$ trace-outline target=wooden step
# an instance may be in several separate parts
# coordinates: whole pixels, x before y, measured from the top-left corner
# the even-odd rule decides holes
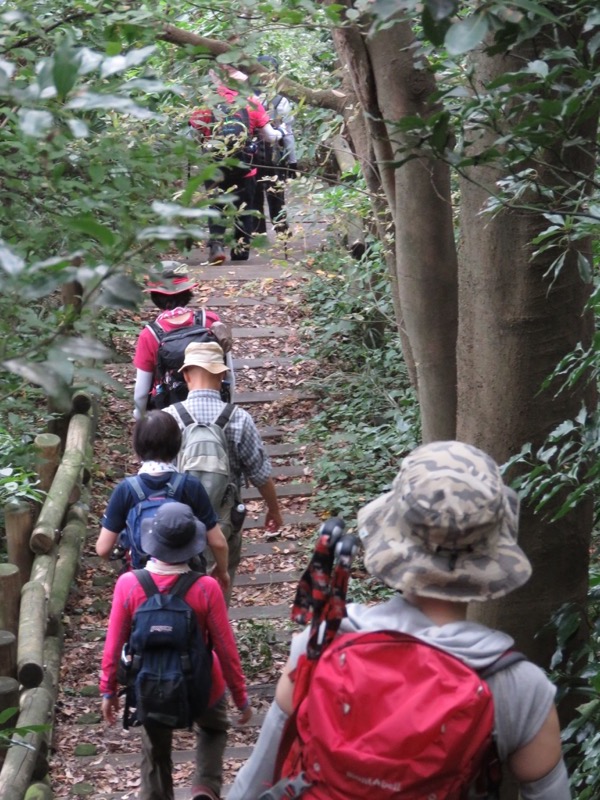
[[[288,572],[271,572],[247,574],[238,574],[235,578],[234,587],[264,586],[278,585],[288,583],[297,583],[302,575],[302,572],[292,570]]]
[[[298,545],[295,541],[283,539],[272,542],[256,542],[244,543],[242,547],[242,557],[249,557],[265,555],[288,554],[293,554],[299,551]]]
[[[294,363],[295,358],[291,356],[271,356],[259,358],[249,358],[233,359],[233,364],[234,370],[259,369],[268,369],[280,366],[289,366]]]
[[[239,607],[229,609],[229,616],[230,620],[247,620],[289,618],[291,607],[290,603],[281,603],[276,605]]]
[[[285,435],[287,431],[281,427],[277,426],[266,426],[258,429],[259,434],[263,440],[272,439],[281,439]]]
[[[288,514],[284,512],[282,515],[284,526],[293,526],[301,528],[320,525],[322,520],[314,514],[310,512],[299,514]],[[255,517],[246,517],[243,528],[245,530],[251,530],[263,527],[265,518],[264,512],[261,516]]]
[[[269,456],[276,457],[282,457],[302,452],[306,447],[297,443],[281,443],[279,444],[266,444],[266,450]]]
[[[277,485],[277,495],[279,498],[286,497],[303,497],[313,495],[314,485],[311,483],[294,483],[292,484]],[[256,487],[242,488],[242,498],[245,500],[254,500],[261,499],[262,496]]]
[[[205,303],[209,308],[214,306],[219,308],[226,307],[249,307],[269,305],[270,306],[286,306],[288,304],[274,297],[263,297],[257,298],[237,295],[227,296],[222,295],[218,296],[210,295]]]
[[[307,467],[300,465],[292,465],[282,466],[274,465],[272,468],[272,473],[274,478],[306,477],[306,471]]]
[[[268,403],[276,402],[282,400],[288,402],[291,400],[299,401],[304,400],[314,400],[317,396],[309,392],[305,392],[287,389],[281,390],[273,390],[261,392],[256,391],[244,392],[235,392],[234,400],[237,405]]]
[[[241,327],[232,329],[232,335],[234,339],[248,339],[283,338],[287,338],[291,335],[290,328],[279,326],[264,326],[262,327]]]

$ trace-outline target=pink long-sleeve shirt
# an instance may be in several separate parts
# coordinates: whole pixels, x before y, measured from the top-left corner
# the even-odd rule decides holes
[[[230,689],[236,707],[242,711],[248,704],[246,685],[234,636],[229,621],[222,591],[216,580],[209,576],[203,576],[186,592],[185,601],[195,610],[202,632],[210,634],[213,647],[212,687],[209,705],[214,705],[224,694],[226,686]],[[115,587],[103,655],[100,682],[100,693],[115,693],[117,689],[117,670],[123,645],[129,639],[134,611],[146,600],[145,592],[132,571],[119,576]],[[150,573],[159,590],[164,592],[174,585],[179,576]]]

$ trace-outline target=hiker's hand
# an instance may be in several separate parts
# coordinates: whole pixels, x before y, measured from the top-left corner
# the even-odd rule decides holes
[[[224,593],[225,593],[230,589],[231,579],[229,574],[227,571],[223,573],[218,570],[216,565],[211,572],[211,576],[217,580],[221,586]]]
[[[111,725],[114,725],[116,721],[119,708],[119,697],[116,695],[109,698],[103,698],[101,708],[103,720]]]
[[[217,339],[219,344],[225,353],[229,352],[231,350],[233,341],[230,329],[226,324],[220,321],[218,321],[213,323],[210,330],[212,331]]]
[[[250,704],[244,710],[240,712],[237,722],[238,725],[242,725],[248,723],[252,717],[253,713],[253,710]]]
[[[276,532],[283,526],[283,522],[280,511],[278,509],[275,511],[268,510],[266,515],[265,522],[265,527],[266,531],[271,532]]]

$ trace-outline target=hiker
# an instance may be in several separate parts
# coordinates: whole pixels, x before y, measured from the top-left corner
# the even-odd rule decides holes
[[[285,204],[285,183],[288,179],[296,176],[298,167],[293,130],[293,119],[291,103],[285,96],[279,93],[270,98],[264,89],[257,95],[269,114],[272,123],[276,128],[283,124],[286,133],[279,142],[272,144],[263,140],[258,142],[254,163],[257,168],[257,178],[254,199],[254,209],[260,213],[254,219],[254,232],[263,234],[267,232],[265,208],[265,198],[267,204],[269,217],[276,234],[287,234],[289,229]],[[264,65],[276,75],[279,69],[279,64],[276,58],[270,55],[262,55],[257,58],[258,62]]]
[[[211,575],[221,584],[224,592],[229,591],[228,554],[227,542],[204,488],[198,479],[190,475],[178,476],[173,463],[181,447],[181,431],[172,416],[161,410],[154,410],[135,423],[133,433],[133,449],[142,462],[137,474],[138,485],[146,496],[165,494],[165,487],[179,477],[180,483],[172,498],[188,505],[197,518],[205,525],[207,542],[211,552],[214,565]],[[96,543],[96,553],[103,558],[109,559],[118,544],[121,532],[126,530],[129,516],[139,503],[140,499],[131,483],[131,478],[125,478],[113,490],[101,522],[101,530]]]
[[[201,637],[202,653],[213,646],[212,665],[208,675],[208,697],[203,704],[207,708],[195,718],[196,754],[191,800],[218,800],[222,785],[223,758],[229,725],[225,690],[228,686],[239,713],[238,724],[248,723],[252,715],[238,652],[222,593],[217,582],[211,577],[192,573],[183,597],[194,613]],[[162,506],[142,534],[142,545],[151,558],[142,573],[148,575],[162,597],[173,597],[176,585],[192,572],[186,562],[205,542],[205,526],[195,519],[189,507],[179,502]],[[154,694],[147,696],[142,691],[135,695],[136,713],[142,721],[141,781],[138,800],[174,800],[171,757],[173,728],[182,726],[170,716],[178,711],[175,703],[161,707],[161,701],[167,702],[174,687],[161,678],[167,670],[152,676],[158,685]],[[144,670],[146,650],[138,653],[133,645],[137,631],[144,632],[138,612],[148,596],[135,571],[120,575],[115,587],[103,655],[100,682],[103,719],[111,725],[115,724],[120,705],[117,690],[117,673],[124,646],[130,642],[124,653],[141,658],[141,670]],[[177,628],[155,622],[155,628],[164,637]],[[166,651],[175,652],[179,649],[164,638],[158,644]],[[191,706],[195,699],[192,695],[195,685],[186,684],[187,701]],[[151,637],[153,631],[151,618],[146,626]],[[166,719],[164,723],[158,722],[157,717]]]
[[[283,524],[271,471],[271,465],[256,426],[248,412],[236,406],[224,431],[228,449],[231,485],[217,514],[229,547],[229,572],[232,587],[241,554],[243,518],[232,521],[231,515],[241,503],[241,485],[244,478],[250,481],[259,491],[267,506],[265,529],[270,532],[276,532]],[[214,422],[226,407],[218,394],[225,371],[222,349],[215,343],[192,343],[186,349],[182,373],[189,390],[188,398],[181,404],[192,420],[207,425]],[[186,426],[175,405],[167,408],[166,412],[172,415],[183,432]]]
[[[155,280],[148,279],[145,291],[160,312],[153,322],[143,328],[138,337],[133,363],[137,370],[134,391],[134,419],[140,419],[148,409],[162,408],[179,399],[185,399],[187,390],[183,381],[174,382],[172,376],[161,375],[158,368],[159,346],[165,334],[182,330],[195,325],[210,330],[225,351],[229,372],[227,376],[230,397],[234,395],[235,383],[231,355],[232,340],[229,329],[214,311],[202,308],[197,310],[188,307],[198,283],[191,278],[187,264],[170,260],[161,262],[162,274]]]
[[[241,105],[239,92],[227,86],[212,69],[210,75],[222,102],[214,110],[207,107],[195,109],[190,116],[189,124],[195,131],[202,145],[208,150],[215,127],[215,113],[229,113],[229,125],[236,125],[240,132],[236,134],[244,139],[246,146],[235,156],[242,162],[241,166],[221,166],[219,178],[206,187],[230,199],[236,211],[234,223],[234,243],[229,255],[232,261],[246,261],[249,257],[253,225],[252,211],[256,181],[256,169],[252,164],[253,157],[252,138],[256,136],[263,141],[274,143],[283,138],[285,129],[276,129],[271,126],[268,114],[256,96],[249,97],[245,105]],[[222,264],[226,259],[224,244],[226,227],[221,205],[211,206],[219,213],[219,217],[209,217],[209,263]],[[247,81],[247,77],[244,73],[230,68],[230,77],[239,82]],[[232,117],[238,117],[237,124]]]
[[[435,666],[442,657],[464,670],[469,665],[468,674],[492,672],[485,680],[493,698],[487,734],[490,739],[493,725],[499,758],[517,780],[523,800],[567,800],[570,796],[567,773],[562,757],[559,724],[554,701],[555,689],[540,668],[523,658],[514,661],[512,637],[467,619],[468,604],[502,597],[525,583],[531,575],[531,564],[516,542],[518,527],[518,496],[503,483],[498,467],[488,455],[473,446],[451,441],[422,445],[406,457],[390,491],[363,507],[358,514],[358,534],[364,548],[364,564],[369,573],[397,592],[391,599],[375,605],[351,604],[339,615],[340,631],[317,661],[307,697],[324,686],[323,658],[346,639],[374,638],[378,631],[407,640],[411,634],[426,654],[403,663],[413,665],[394,680],[400,653],[391,651],[385,674],[380,660],[362,668],[373,700],[356,696],[357,686],[347,689],[347,730],[353,726],[354,739],[350,744],[323,709],[309,728],[300,704],[295,730],[302,730],[301,756],[321,734],[329,732],[328,749],[348,744],[344,756],[356,755],[351,767],[337,770],[332,754],[301,761],[300,781],[311,785],[300,795],[305,800],[397,797],[389,786],[408,782],[393,771],[399,758],[413,758],[420,791],[407,791],[411,797],[463,798],[467,794],[455,788],[453,793],[426,781],[441,778],[426,769],[438,757],[429,746],[435,737],[425,738],[427,714],[452,701],[453,693],[443,689],[429,700],[419,696],[417,710],[411,704],[411,697],[390,696],[409,684],[423,687],[412,694],[426,693],[436,678]],[[238,774],[227,800],[257,800],[273,782],[273,770],[285,723],[293,709],[294,680],[311,655],[310,628],[292,640],[290,657],[277,686],[276,694],[251,757]],[[413,740],[403,747],[404,739],[394,740],[408,718],[419,722],[409,730]],[[319,785],[314,763],[330,775],[329,786]],[[350,656],[338,656],[327,663],[349,668]],[[267,797],[300,797],[293,789],[279,795],[277,785]],[[475,674],[473,701],[483,693],[482,680]],[[456,740],[457,757],[473,742]],[[380,725],[364,729],[366,717],[378,717]],[[360,702],[363,714],[352,715],[353,702]],[[364,743],[363,753],[354,751],[358,739]],[[334,691],[345,692],[343,677]],[[454,734],[446,728],[445,747]],[[326,637],[330,618],[320,630]],[[386,762],[381,752],[389,742]],[[426,749],[424,764],[417,758]],[[299,676],[298,691],[306,685]],[[509,666],[497,664],[504,658]]]

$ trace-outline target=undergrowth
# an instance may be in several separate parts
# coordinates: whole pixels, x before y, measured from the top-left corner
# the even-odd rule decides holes
[[[419,437],[419,419],[417,401],[410,386],[395,325],[388,276],[378,247],[373,244],[360,261],[354,261],[345,253],[333,250],[318,254],[314,260],[312,277],[305,290],[305,298],[311,309],[303,329],[309,355],[322,365],[310,388],[322,398],[320,408],[303,431],[302,441],[320,444],[313,467],[317,490],[312,507],[323,515],[341,515],[350,523],[360,507],[383,492],[396,474],[402,457],[417,445]]]

